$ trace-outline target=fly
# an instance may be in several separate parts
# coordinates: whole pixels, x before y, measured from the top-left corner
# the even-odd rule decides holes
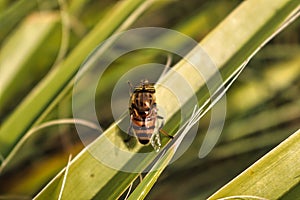
[[[131,94],[129,102],[129,110],[130,118],[129,135],[134,135],[142,145],[148,145],[150,142],[156,152],[161,148],[160,132],[170,138],[174,138],[162,130],[163,124],[164,126],[164,121],[163,117],[158,115],[157,110],[158,112],[156,101],[155,88],[153,83],[151,83],[147,80],[142,80],[138,86],[134,87],[129,83],[131,90]],[[161,123],[158,122],[161,121]]]

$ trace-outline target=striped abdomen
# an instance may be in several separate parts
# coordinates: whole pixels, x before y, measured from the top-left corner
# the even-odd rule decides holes
[[[140,143],[145,145],[148,144],[155,130],[156,126],[156,114],[146,118],[141,118],[138,116],[132,116],[132,129],[134,133],[138,139]]]

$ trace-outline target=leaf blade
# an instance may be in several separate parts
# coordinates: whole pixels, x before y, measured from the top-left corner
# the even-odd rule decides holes
[[[299,169],[300,162],[299,158],[300,154],[299,150],[300,146],[300,129],[291,136],[259,160],[238,176],[214,194],[208,199],[213,199],[224,198],[228,196],[249,195],[258,196],[269,199],[278,199],[281,197],[299,183],[300,167]]]
[[[77,47],[66,59],[61,65],[59,65],[47,75],[43,81],[33,90],[15,111],[3,124],[0,130],[0,152],[5,158],[9,152],[22,135],[29,129],[56,98],[64,89],[69,87],[68,85],[72,80],[81,64],[90,52],[102,41],[115,31],[121,31],[118,30],[120,23],[123,23],[131,13],[146,2],[140,1],[129,0],[119,4],[114,8],[112,13],[109,13],[108,17],[103,19],[104,23],[100,22],[98,24],[93,30]],[[11,137],[5,137],[9,133]],[[126,26],[130,25],[130,22],[126,24]],[[26,113],[27,117],[24,117],[24,113]],[[130,20],[132,24],[134,19]],[[18,127],[14,125],[18,123]],[[150,1],[146,4],[149,5]]]
[[[80,173],[80,171],[84,170],[88,167],[90,171],[91,169],[89,168],[93,168],[91,172],[91,174],[86,174],[90,176],[93,172],[95,175],[96,171],[98,176],[98,174],[101,175],[100,171],[102,167],[94,162],[90,161],[91,154],[90,156],[87,150],[85,150],[82,154],[78,155],[78,160],[74,160],[70,167],[70,171],[69,174],[72,175],[70,182],[74,179],[74,180],[79,178],[76,173]],[[109,185],[117,187],[114,181],[118,180],[119,181],[129,183],[137,176],[133,175],[132,175],[128,178],[120,171],[116,173],[116,172],[112,170],[107,172],[108,178],[110,178]],[[100,148],[103,141],[104,137],[110,138],[118,134],[119,130],[118,132],[116,125],[114,124],[100,137],[96,140],[89,146],[90,150],[94,148],[94,150],[98,149]],[[47,192],[55,190],[55,187],[59,185],[59,180],[61,176],[59,176],[54,180],[55,181],[47,186],[52,188]],[[238,52],[233,51],[229,58],[225,58],[227,59],[226,61],[234,59],[236,59],[235,61],[240,60],[237,58],[235,58],[241,54],[236,53]],[[231,72],[236,70],[238,61],[234,63],[236,64],[232,66],[227,65],[224,67],[229,67]],[[186,70],[184,65],[185,64],[181,63],[182,64],[175,67],[177,69],[181,69],[182,71]],[[249,54],[244,53],[242,57],[243,57],[244,60],[248,60]],[[128,186],[124,185],[123,189],[118,188],[120,193],[121,192],[125,190]],[[164,101],[162,101],[162,104],[166,104],[170,103],[168,98]],[[100,149],[103,154],[107,154],[108,153],[106,149]],[[99,192],[105,186],[101,185],[102,188],[98,187],[98,185],[94,185],[98,188]],[[66,184],[66,190],[68,190],[70,194],[71,193],[73,193],[70,191],[75,191],[68,188]],[[266,40],[270,35],[265,35],[262,37]],[[84,184],[83,188],[88,189],[89,187],[88,185]],[[105,195],[109,195],[109,191],[104,191]],[[259,48],[260,44],[256,43],[256,48]],[[189,79],[188,75],[186,75],[187,80],[192,81],[190,82],[194,81]],[[196,82],[195,88],[200,87]],[[107,190],[112,190],[116,189],[112,187],[108,189]],[[89,160],[81,160],[80,156],[81,157],[84,158]],[[279,22],[274,26],[278,28],[277,25],[280,24]],[[106,178],[105,174],[103,174],[102,178]],[[99,184],[101,184],[96,181],[92,183]],[[269,22],[267,19],[266,22],[267,26]],[[122,145],[122,141],[120,138],[119,141]],[[288,11],[294,10],[294,8],[292,8]],[[220,42],[224,39],[222,37],[222,40],[220,38]],[[215,41],[211,41],[212,45]],[[280,1],[283,2],[287,3],[287,1]],[[253,13],[256,10],[252,9]],[[238,11],[243,12],[243,9]],[[143,163],[144,167],[148,165],[144,164]],[[73,184],[72,188],[76,187]],[[240,20],[247,20],[244,18]],[[249,3],[249,1],[248,1],[244,3]],[[254,3],[252,4],[258,3],[254,1]],[[230,28],[234,29],[234,26]],[[234,37],[230,39],[234,40]],[[220,52],[216,52],[217,55]],[[72,173],[72,167],[74,171]],[[78,180],[74,182],[78,183]],[[245,40],[249,39],[250,38],[246,38]],[[229,77],[224,76],[228,79]],[[174,113],[177,109],[177,106],[175,110]],[[254,32],[250,33],[248,34],[254,34],[252,33]],[[151,159],[153,158],[149,158],[149,160]],[[90,183],[92,182],[86,181]],[[84,190],[80,191],[83,192]],[[226,63],[225,60],[224,63]],[[127,161],[130,162],[130,160]],[[97,165],[97,167],[93,167],[96,166]],[[48,189],[43,190],[46,191],[46,190]],[[37,197],[40,198],[40,196]],[[248,46],[244,47],[245,48]],[[71,194],[74,195],[76,194]]]

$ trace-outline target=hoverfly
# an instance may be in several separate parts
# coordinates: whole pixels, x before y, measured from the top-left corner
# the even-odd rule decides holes
[[[134,87],[129,83],[131,90],[131,94],[129,102],[130,125],[128,133],[135,136],[141,144],[146,145],[151,144],[155,150],[155,151],[159,151],[161,144],[159,132],[163,134],[170,138],[174,138],[162,130],[164,123],[163,117],[158,115],[157,111],[158,111],[157,107],[156,102],[155,88],[153,83],[151,83],[147,80],[142,80],[139,86]],[[158,122],[161,121],[161,123]]]

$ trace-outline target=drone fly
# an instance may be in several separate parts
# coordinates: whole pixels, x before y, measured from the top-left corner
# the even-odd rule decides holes
[[[146,145],[151,144],[155,150],[155,151],[159,151],[161,144],[159,132],[160,132],[170,138],[174,138],[162,130],[164,123],[163,117],[158,115],[157,111],[158,111],[157,107],[156,102],[155,88],[153,83],[149,83],[148,80],[142,80],[139,86],[134,87],[129,83],[131,90],[131,96],[129,102],[130,125],[128,133],[135,136],[141,144]],[[161,123],[158,122],[161,121]]]

